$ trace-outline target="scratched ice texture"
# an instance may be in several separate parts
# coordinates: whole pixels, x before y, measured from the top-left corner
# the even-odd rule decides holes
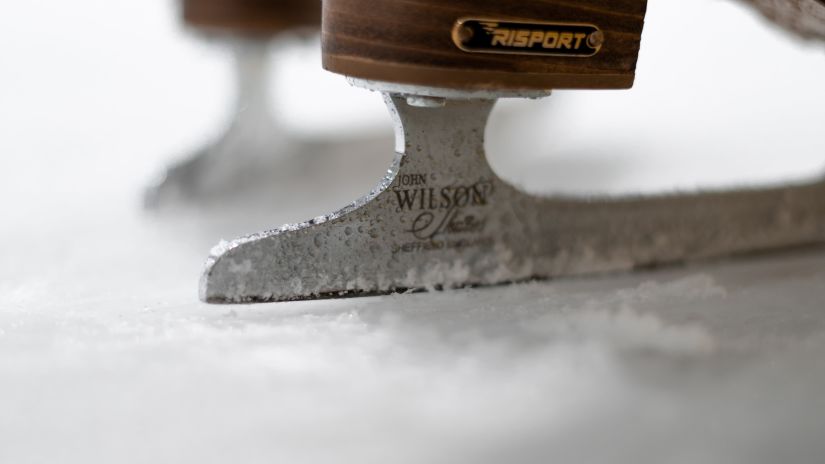
[[[155,214],[140,211],[141,188],[163,163],[195,147],[221,128],[221,112],[231,101],[224,51],[179,33],[169,3],[85,0],[51,3],[17,2],[0,17],[0,150],[4,164],[0,176],[0,463],[259,463],[422,463],[815,463],[825,454],[825,252],[810,250],[674,269],[476,290],[256,306],[211,307],[197,303],[197,280],[205,255],[219,239],[298,222],[332,211],[372,188],[392,160],[390,134],[386,150],[320,154],[299,165],[287,165],[265,197]],[[649,191],[777,180],[822,172],[825,63],[821,46],[797,44],[737,6],[712,0],[651,2],[637,88],[629,92],[560,93],[545,102],[506,103],[495,114],[488,147],[498,172],[534,191]],[[318,72],[314,45],[296,43],[282,52],[291,64],[277,77],[283,90],[279,96],[294,128],[308,135],[341,137],[350,143],[391,130],[379,97],[347,88],[343,80]],[[742,39],[718,56],[710,45],[735,26]]]

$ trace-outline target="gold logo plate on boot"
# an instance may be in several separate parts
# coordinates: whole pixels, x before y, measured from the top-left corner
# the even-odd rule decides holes
[[[457,47],[467,52],[480,53],[540,55],[570,57],[590,57],[596,55],[601,49],[604,42],[604,34],[597,26],[589,24],[569,23],[534,22],[487,19],[462,19],[456,22],[452,32],[452,38]]]

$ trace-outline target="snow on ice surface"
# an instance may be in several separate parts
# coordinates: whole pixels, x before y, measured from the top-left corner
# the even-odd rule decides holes
[[[4,462],[45,462],[57,457],[74,461],[277,462],[544,462],[549,455],[562,462],[802,462],[792,458],[821,456],[823,353],[822,285],[824,256],[820,253],[713,267],[713,271],[675,270],[655,274],[525,285],[496,289],[254,307],[205,309],[173,301],[143,309],[137,301],[111,301],[66,308],[58,316],[17,295],[20,306],[4,314],[0,350],[13,355],[0,359],[3,448]]]
[[[825,253],[813,250],[653,272],[464,291],[245,307],[209,307],[196,302],[198,273],[209,249],[223,238],[303,220],[351,201],[383,175],[393,154],[324,160],[311,179],[283,184],[277,211],[252,204],[218,211],[184,210],[171,214],[145,214],[138,209],[139,190],[170,153],[181,152],[205,138],[227,81],[210,49],[180,38],[163,3],[85,1],[55,6],[61,48],[52,34],[32,36],[24,19],[44,21],[36,1],[17,6],[18,14],[0,16],[0,52],[15,65],[0,81],[0,149],[6,162],[0,179],[0,463],[275,462],[369,462],[762,463],[822,461],[825,418]],[[560,155],[559,165],[546,165],[543,156],[503,159],[495,166],[512,179],[535,172],[549,175],[520,179],[532,188],[607,189],[656,189],[665,181],[682,188],[746,176],[790,176],[821,167],[821,105],[805,81],[824,75],[820,49],[801,49],[724,2],[652,2],[638,88],[625,93],[563,94],[561,107],[547,100],[549,150]],[[680,42],[669,31],[695,26],[697,18],[711,31],[742,24],[759,48],[739,50],[737,67],[721,78],[720,88],[660,64]],[[702,123],[707,112],[684,113],[688,99],[703,99],[726,117]],[[511,140],[493,133],[491,152],[506,153],[500,147],[539,143],[517,134]],[[361,98],[333,77],[326,96]],[[776,71],[768,76],[748,72],[770,58]],[[610,156],[586,158],[601,146],[613,147],[620,164]],[[584,123],[604,127],[597,141],[585,136]],[[657,106],[669,116],[645,121],[643,112]],[[563,125],[552,112],[576,110]],[[386,118],[377,95],[374,99],[376,120]],[[740,85],[742,76],[760,80],[751,88]],[[679,79],[703,83],[699,90],[679,84]],[[509,125],[503,110],[494,124]],[[687,157],[688,152],[725,154]],[[630,129],[646,124],[638,138]]]

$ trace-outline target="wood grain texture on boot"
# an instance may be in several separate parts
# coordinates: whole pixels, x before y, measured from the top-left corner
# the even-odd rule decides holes
[[[323,0],[323,56],[325,69],[357,78],[404,84],[474,90],[537,90],[573,88],[630,88],[633,84],[647,4],[647,0],[544,0],[522,1],[480,0]],[[463,20],[473,20],[478,27],[489,27],[490,31],[501,24],[507,24],[512,33],[509,37],[505,34],[497,46],[483,53],[469,51],[456,40],[471,39],[480,31],[457,30]],[[589,39],[582,36],[572,42],[565,27],[594,26],[602,35],[598,36],[598,52],[590,56],[555,56],[542,49],[574,45]],[[485,40],[497,41],[493,32]],[[527,44],[535,46],[528,51]]]
[[[289,29],[319,26],[321,17],[321,0],[182,0],[183,19],[187,25],[202,29],[232,32],[244,35],[272,35]]]

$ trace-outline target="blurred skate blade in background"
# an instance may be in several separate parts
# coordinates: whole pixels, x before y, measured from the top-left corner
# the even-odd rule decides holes
[[[320,162],[324,157],[346,156],[350,164],[386,165],[385,160],[363,160],[362,155],[375,144],[368,140],[363,143],[323,143],[316,133],[314,139],[297,136],[284,126],[285,115],[275,116],[279,105],[269,90],[275,85],[270,67],[282,64],[285,48],[294,47],[302,34],[316,35],[320,19],[320,2],[299,0],[183,0],[182,15],[188,29],[203,39],[230,47],[235,67],[236,94],[229,127],[205,146],[176,162],[150,185],[145,195],[145,205],[152,209],[206,208],[238,211],[237,204],[241,204],[259,217],[270,212],[289,212],[288,202],[282,200],[290,194],[312,198],[324,196],[317,187],[311,195],[303,194],[300,186],[323,178],[323,170],[332,166],[335,161]],[[226,212],[213,212],[212,216],[227,216]],[[357,175],[344,177],[358,182]]]

